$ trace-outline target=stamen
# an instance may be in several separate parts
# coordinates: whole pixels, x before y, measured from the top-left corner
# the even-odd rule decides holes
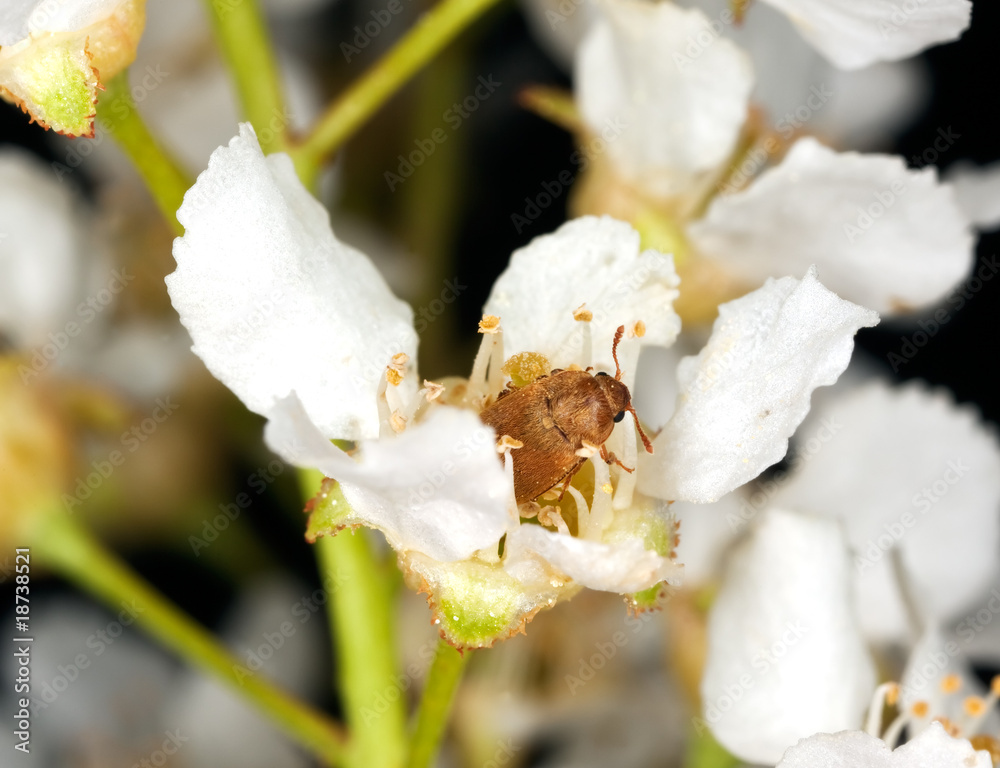
[[[539,512],[537,517],[540,524],[544,526],[555,526],[559,532],[567,535],[571,535],[568,526],[562,517],[558,506],[543,506]]]
[[[637,473],[619,472],[618,483],[613,502],[613,508],[617,510],[629,508],[632,504],[634,491],[637,481]],[[622,436],[622,442],[623,462],[626,466],[637,467],[637,450],[635,436],[635,432],[629,433],[628,427],[620,428]],[[635,417],[634,410],[630,410],[633,423],[637,428],[638,423]],[[620,425],[616,425],[617,430]]]
[[[405,429],[408,420],[398,410],[392,412],[390,419],[390,425],[394,432],[399,433]]]
[[[592,464],[595,472],[594,481],[595,488],[591,504],[590,517],[590,530],[594,539],[599,540],[604,531],[608,528],[613,520],[614,515],[612,503],[612,485],[610,479],[610,466],[602,460],[592,460]],[[623,478],[628,473],[622,473]]]
[[[445,387],[438,383],[427,380],[424,380],[423,387],[418,393],[424,396],[427,402],[431,402],[440,397],[445,392]]]
[[[926,718],[930,708],[928,702],[922,700],[913,703],[910,707],[908,712],[901,712],[891,723],[881,738],[891,749],[898,745],[903,729],[909,725],[915,720],[920,720]]]
[[[928,702],[921,700],[914,703],[910,709],[911,714],[916,718],[925,718],[929,713],[930,708]]]
[[[889,682],[879,685],[875,691],[868,712],[865,728],[865,732],[872,736],[879,737],[881,733],[883,711],[886,704],[894,704],[899,692],[899,685],[893,682]]]
[[[975,734],[992,710],[996,708],[1000,697],[1000,674],[992,679],[989,693],[985,699],[975,696],[968,697],[964,703],[964,711],[971,718],[964,725],[963,729],[966,734]]]
[[[537,517],[542,508],[536,501],[529,501],[520,505],[519,512],[520,517],[527,519],[532,519]]]
[[[498,453],[504,454],[509,451],[518,449],[523,447],[523,442],[515,439],[509,435],[504,434],[498,439],[496,448]]]
[[[501,367],[503,360],[502,330],[500,326],[500,318],[490,315],[485,315],[479,324],[479,332],[484,336],[475,359],[469,381],[469,399],[478,406],[488,394],[497,394],[500,390]]]
[[[646,328],[645,324],[642,320],[638,320],[633,326],[630,332],[631,336],[640,338],[644,336],[646,332]]]
[[[508,530],[514,530],[520,526],[520,515],[514,491],[513,459],[511,452],[508,450],[503,453],[504,470],[508,480],[510,491],[507,508],[509,520]]]
[[[591,322],[593,318],[592,312],[586,308],[586,303],[583,303],[573,311],[574,320],[581,322]]]
[[[948,694],[955,693],[960,690],[962,683],[961,678],[956,674],[952,673],[943,677],[940,683],[940,688],[943,693]]]
[[[574,314],[574,318],[583,324],[580,331],[581,341],[581,349],[580,358],[583,369],[590,368],[593,364],[593,353],[592,332],[590,322],[592,315],[588,310],[581,316],[577,316],[578,309]]]
[[[986,704],[984,699],[978,696],[969,696],[963,700],[963,710],[966,715],[971,718],[977,718],[983,714],[987,709]]]
[[[590,511],[582,494],[570,484],[567,489],[576,504],[578,524],[578,537],[585,539],[593,538],[592,524]]]
[[[575,455],[584,459],[588,459],[597,454],[600,450],[600,446],[596,445],[585,440],[581,440],[582,447],[576,450]]]

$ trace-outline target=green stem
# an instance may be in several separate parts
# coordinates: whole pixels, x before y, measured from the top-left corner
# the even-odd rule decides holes
[[[33,539],[32,553],[39,562],[82,587],[117,611],[124,605],[135,617],[135,621],[154,637],[198,668],[216,677],[253,704],[298,743],[331,765],[342,763],[347,748],[345,735],[336,723],[252,672],[216,641],[212,635],[193,621],[99,543],[73,518],[59,512],[47,514]]]
[[[411,30],[381,59],[353,84],[326,110],[309,136],[290,151],[300,178],[310,188],[321,164],[358,128],[366,121],[406,82],[465,28],[499,0],[444,0],[423,16]]]
[[[233,77],[244,116],[253,126],[265,154],[287,149],[289,116],[286,111],[277,63],[266,24],[257,0],[240,0],[232,2],[220,2],[216,0],[205,0],[211,16],[218,43]]]
[[[100,99],[98,109],[98,121],[102,128],[108,131],[130,159],[142,177],[164,217],[178,235],[184,233],[176,218],[176,212],[182,203],[184,194],[193,183],[179,165],[167,152],[155,138],[142,119],[130,92],[127,69],[105,83],[105,90]]]
[[[454,696],[471,652],[467,650],[462,654],[442,640],[439,645],[425,685],[418,713],[406,768],[426,768],[431,765],[446,727]]]
[[[702,720],[702,725],[696,728],[690,735],[683,764],[684,768],[735,768],[743,762],[731,754],[718,743]]]
[[[352,743],[347,763],[355,768],[397,768],[402,764],[406,745],[405,698],[399,684],[394,641],[391,583],[382,564],[374,557],[366,531],[345,531],[334,537],[321,537],[315,546],[323,581],[329,593],[328,607],[331,632],[335,645],[340,693]],[[312,495],[318,486],[319,473],[300,472],[300,483],[305,494]]]

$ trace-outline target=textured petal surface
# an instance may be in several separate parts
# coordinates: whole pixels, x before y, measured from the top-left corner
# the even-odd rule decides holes
[[[804,739],[788,750],[775,768],[907,768],[989,768],[992,764],[987,752],[975,752],[967,740],[952,738],[939,723],[934,723],[932,727],[893,752],[882,740],[861,731],[845,731],[833,734],[819,733]]]
[[[817,731],[837,731],[859,724],[875,686],[874,668],[852,610],[850,587],[852,567],[841,532],[835,522],[772,509],[763,513],[753,534],[731,555],[725,579],[710,613],[708,654],[702,686],[703,715],[719,742],[732,753],[749,762],[773,764],[789,745]]]
[[[640,253],[640,235],[628,224],[611,218],[586,216],[564,224],[554,233],[536,238],[530,244],[514,252],[509,265],[496,282],[483,311],[500,317],[504,335],[505,355],[526,351],[544,353],[554,368],[580,362],[584,335],[584,324],[575,320],[572,312],[584,302],[594,315],[590,325],[594,364],[615,371],[610,355],[615,329],[622,324],[629,330],[640,319],[645,325],[645,335],[637,341],[644,345],[670,346],[680,331],[680,320],[672,308],[678,282],[672,257],[650,249]]]
[[[356,440],[379,435],[376,394],[380,378],[393,355],[402,352],[414,359],[417,341],[410,308],[394,296],[366,255],[338,241],[331,231],[325,209],[302,188],[286,155],[264,158],[251,128],[243,124],[240,135],[214,153],[209,166],[186,196],[177,217],[187,230],[173,245],[178,269],[166,278],[170,297],[194,343],[193,348],[212,373],[236,393],[250,409],[267,416],[276,399],[295,389],[311,418],[326,437]],[[416,376],[411,370],[400,385],[408,398],[416,391]]]
[[[760,283],[767,277],[801,273],[811,264],[817,264],[826,285],[840,296],[882,312],[897,311],[930,304],[945,296],[966,275],[972,260],[973,239],[967,221],[957,205],[950,187],[938,182],[935,169],[908,170],[900,157],[834,152],[810,138],[799,140],[779,166],[763,174],[744,191],[716,198],[705,217],[688,228],[695,247],[752,283]]]
[[[746,115],[753,76],[749,58],[736,45],[712,32],[708,18],[698,9],[683,9],[669,2],[655,3],[620,0],[600,7],[606,17],[593,26],[578,51],[575,75],[577,102],[585,121],[595,133],[609,130],[608,151],[620,175],[661,196],[682,192],[699,174],[721,164],[732,150]],[[691,57],[692,40],[708,39],[712,43]]]
[[[510,551],[505,557],[505,569],[516,576],[524,559],[537,556],[579,584],[591,589],[620,593],[638,592],[665,580],[679,583],[681,568],[668,559],[646,549],[642,541],[638,539],[625,540],[613,543],[605,543],[586,540],[546,530],[539,526],[524,524],[508,534],[506,546]]]
[[[1000,163],[995,163],[985,167],[979,167],[967,162],[954,163],[948,170],[947,179],[953,186],[959,208],[977,228],[990,231],[1000,225]]]
[[[470,412],[442,406],[429,413],[426,419],[392,438],[362,442],[357,460],[327,441],[312,424],[298,399],[293,396],[278,402],[264,433],[269,447],[291,463],[316,468],[338,481],[346,504],[330,512],[323,531],[310,524],[311,535],[332,534],[344,526],[365,525],[379,529],[398,552],[416,551],[439,561],[453,561],[470,557],[476,550],[497,545],[508,524],[507,503],[513,491],[495,451],[495,434]]]
[[[913,3],[898,3],[891,0],[763,0],[787,14],[807,40],[836,65],[845,69],[857,69],[881,60],[896,60],[911,56],[933,45],[957,39],[969,25],[972,3],[968,0],[925,0]]]
[[[971,409],[957,407],[945,392],[932,392],[917,383],[895,388],[879,382],[864,386],[827,405],[815,415],[835,428],[832,436],[808,463],[804,463],[775,497],[775,504],[843,519],[855,557],[859,608],[867,632],[880,639],[905,639],[907,632],[905,609],[896,582],[891,558],[897,548],[906,573],[912,581],[912,598],[927,618],[950,619],[972,605],[998,577],[996,554],[1000,538],[1000,447],[992,430],[986,428]]]
[[[768,281],[761,289],[721,306],[710,339],[699,355],[683,359],[677,375],[682,389],[675,414],[654,442],[655,454],[640,456],[639,491],[661,498],[701,502],[713,501],[753,478],[785,455],[789,438],[808,412],[810,396],[815,387],[832,384],[846,367],[853,349],[853,337],[859,328],[874,325],[878,320],[876,313],[838,298],[817,281],[813,269],[800,281],[791,277]]]

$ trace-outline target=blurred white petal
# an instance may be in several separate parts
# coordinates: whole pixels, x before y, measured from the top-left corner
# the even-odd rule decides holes
[[[735,44],[713,32],[707,17],[698,9],[683,9],[670,2],[649,3],[632,0],[617,0],[599,7],[604,17],[594,24],[578,50],[575,77],[577,104],[586,123],[596,134],[613,124],[621,133],[608,141],[607,150],[618,172],[630,181],[638,182],[655,194],[668,195],[681,192],[701,174],[721,164],[732,151],[746,116],[753,75],[749,59]],[[703,39],[712,41],[691,56],[692,41]]]
[[[366,256],[335,239],[325,209],[302,187],[287,156],[280,154],[264,158],[252,129],[244,123],[237,137],[214,153],[207,169],[187,194],[177,216],[187,231],[173,246],[178,269],[166,278],[171,299],[194,342],[193,348],[212,373],[236,393],[250,409],[266,416],[276,400],[294,390],[324,436],[354,440],[379,435],[376,389],[388,363],[400,351],[415,359],[417,341],[409,306],[395,298]],[[408,397],[416,391],[416,375],[408,374],[401,385]]]
[[[829,403],[817,416],[829,424],[834,434],[810,460],[801,464],[773,501],[782,506],[843,519],[855,557],[859,609],[867,633],[881,640],[902,640],[910,629],[891,563],[893,550],[898,549],[921,619],[951,619],[975,602],[999,576],[996,554],[1000,539],[1000,446],[994,433],[969,408],[957,407],[945,392],[931,392],[918,383],[895,388],[876,381]]]
[[[1000,225],[1000,162],[983,167],[964,161],[951,165],[946,174],[947,181],[953,186],[958,206],[975,226],[983,230],[991,230]]]
[[[972,4],[967,0],[923,0],[907,4],[884,0],[763,0],[788,15],[804,37],[832,62],[843,69],[857,69],[879,61],[906,58],[934,45],[957,39],[969,25]]]
[[[709,646],[702,686],[703,716],[719,742],[735,755],[749,762],[770,764],[780,759],[787,746],[817,731],[835,731],[859,725],[875,686],[875,671],[853,612],[850,588],[852,568],[841,531],[835,522],[772,509],[762,514],[752,535],[728,558],[728,569],[709,616]]]
[[[857,330],[878,323],[875,312],[840,299],[819,283],[812,268],[801,281],[793,278],[769,279],[763,287],[739,299],[720,306],[711,337],[699,356],[684,358],[678,371],[681,393],[674,416],[654,441],[655,455],[640,455],[639,490],[659,498],[704,502],[713,501],[751,479],[786,455],[788,439],[808,412],[811,392],[817,387],[832,384],[848,364]]]
[[[767,277],[799,272],[816,263],[827,286],[839,295],[883,313],[935,303],[963,279],[973,259],[973,238],[949,186],[939,183],[934,169],[911,171],[899,157],[834,152],[810,137],[798,140],[780,165],[764,173],[745,190],[715,199],[705,217],[688,228],[695,247],[753,284]]]

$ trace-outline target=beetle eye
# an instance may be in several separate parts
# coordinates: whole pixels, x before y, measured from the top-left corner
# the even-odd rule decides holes
[[[607,376],[610,375],[605,372],[601,371],[596,374],[596,376]]]
[[[620,422],[624,417],[625,413],[625,411],[621,411],[616,415],[614,416],[613,421],[616,423]]]

